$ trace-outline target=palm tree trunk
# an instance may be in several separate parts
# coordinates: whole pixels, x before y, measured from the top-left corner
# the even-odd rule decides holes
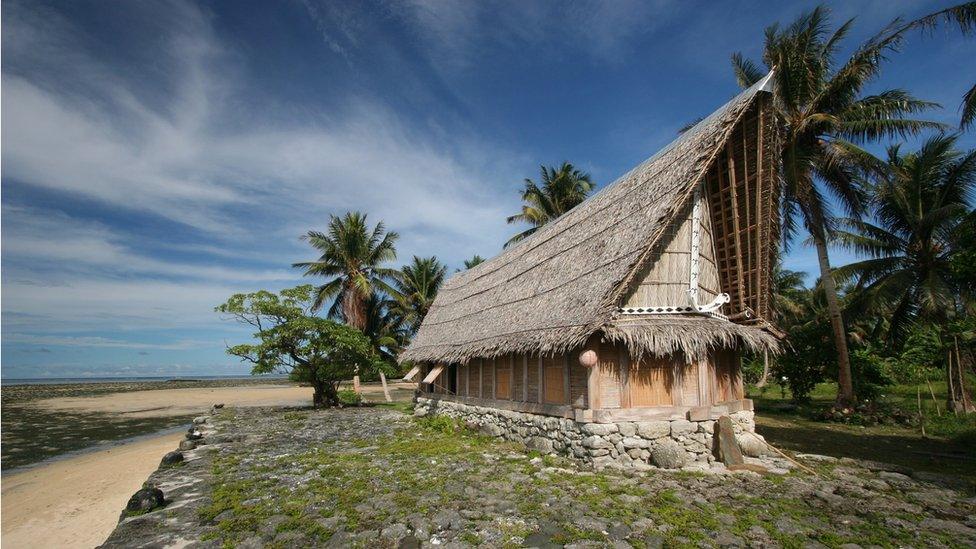
[[[767,385],[770,372],[770,364],[769,360],[768,351],[764,350],[763,355],[764,362],[764,366],[762,374],[760,380],[756,384],[756,388],[762,388]]]
[[[365,311],[365,300],[354,287],[348,287],[343,298],[343,315],[347,324],[363,332],[366,324]],[[353,385],[353,389],[356,394],[360,394],[360,386],[359,367],[357,364],[354,370]]]
[[[824,290],[837,353],[838,371],[838,390],[836,402],[837,406],[846,407],[856,401],[853,387],[846,332],[837,294],[836,285],[833,279],[827,249],[826,240],[821,236],[814,235],[813,237],[816,247],[820,270],[821,280]]]

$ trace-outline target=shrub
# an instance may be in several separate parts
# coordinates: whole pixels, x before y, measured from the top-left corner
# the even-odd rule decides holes
[[[352,390],[346,389],[337,391],[338,400],[342,406],[357,406],[362,404],[362,399],[361,395]]]

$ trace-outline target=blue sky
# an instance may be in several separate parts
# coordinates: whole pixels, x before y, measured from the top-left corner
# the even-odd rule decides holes
[[[2,376],[7,377],[228,374],[248,371],[224,353],[224,344],[244,339],[248,332],[220,319],[212,309],[234,292],[289,287],[303,281],[289,264],[313,257],[299,235],[326,226],[329,214],[361,209],[400,233],[399,259],[435,254],[453,267],[472,254],[492,256],[516,229],[503,220],[519,208],[518,190],[524,177],[536,177],[539,165],[571,161],[589,172],[602,187],[673,139],[681,126],[710,112],[737,91],[727,60],[734,50],[758,58],[765,25],[788,20],[814,4],[775,2],[439,2],[420,0],[402,2],[294,0],[277,2],[6,2],[2,7]],[[930,36],[913,36],[872,88],[902,87],[946,107],[929,118],[955,123],[961,96],[976,78],[976,41],[940,29]],[[917,16],[951,4],[946,2],[838,2],[834,20],[858,16],[850,47],[898,15]],[[797,245],[786,259],[789,268],[816,272],[812,251]],[[975,146],[970,133],[961,145]],[[836,265],[850,258],[837,252]]]

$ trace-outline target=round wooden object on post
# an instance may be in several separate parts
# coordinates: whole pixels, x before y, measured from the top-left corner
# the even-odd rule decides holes
[[[597,365],[598,359],[596,352],[593,350],[587,350],[579,354],[579,362],[583,367],[587,368],[591,368]]]

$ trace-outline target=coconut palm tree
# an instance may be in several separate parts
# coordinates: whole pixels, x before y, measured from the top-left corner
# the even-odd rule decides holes
[[[367,221],[367,215],[359,212],[348,212],[342,218],[332,215],[326,232],[310,231],[301,238],[322,254],[314,261],[294,263],[293,267],[304,269],[304,276],[324,276],[332,279],[318,288],[318,295],[314,305],[317,310],[329,299],[335,298],[328,312],[330,317],[341,319],[351,326],[363,331],[366,321],[365,309],[367,300],[378,290],[390,294],[391,290],[387,282],[396,274],[395,270],[381,265],[396,258],[395,243],[399,235],[395,232],[386,230],[382,221],[371,229]]]
[[[368,338],[379,356],[391,363],[395,363],[397,355],[408,344],[410,337],[410,331],[403,318],[396,309],[396,302],[378,293],[374,292],[366,302],[364,311],[366,320],[363,332]]]
[[[486,259],[476,254],[471,258],[463,261],[464,269],[457,269],[456,272],[460,272],[462,270],[467,270],[472,268],[484,262]]]
[[[525,179],[522,194],[523,205],[521,213],[506,218],[509,224],[521,222],[529,223],[531,227],[513,236],[505,245],[506,247],[522,240],[534,233],[542,226],[554,220],[585,200],[594,187],[589,175],[576,169],[572,164],[565,162],[558,168],[541,166],[541,186],[528,178]]]
[[[446,277],[447,269],[435,256],[423,258],[414,256],[411,263],[402,267],[393,277],[393,288],[394,308],[412,333],[416,332],[433,302],[441,285]]]
[[[774,24],[766,29],[763,62],[768,70],[775,68],[773,111],[783,132],[780,139],[783,168],[781,188],[784,240],[788,244],[802,226],[811,236],[816,250],[838,356],[838,405],[846,405],[855,400],[844,323],[828,256],[827,243],[836,223],[829,196],[852,217],[858,217],[863,211],[865,201],[859,181],[865,173],[881,169],[879,161],[858,145],[864,142],[888,137],[911,135],[940,124],[910,118],[935,104],[919,100],[902,90],[887,90],[864,96],[864,87],[877,76],[886,54],[899,46],[905,26],[894,22],[859,47],[846,62],[838,66],[836,58],[840,45],[852,27],[853,20],[849,20],[831,33],[829,29],[829,11],[822,6],[801,15],[786,29]],[[733,69],[740,84],[747,87],[761,79],[766,71],[737,53],[732,56]]]
[[[780,260],[774,264],[772,276],[772,291],[775,319],[779,328],[786,330],[803,320],[805,315],[809,310],[811,291],[803,285],[807,273],[799,271],[794,271],[784,268]],[[767,384],[771,369],[770,359],[768,353],[764,353],[763,358],[764,368],[756,387],[762,388]]]
[[[941,135],[928,139],[917,152],[902,154],[898,145],[888,148],[888,174],[874,185],[872,200],[874,222],[857,219],[842,220],[847,230],[837,230],[838,242],[870,258],[836,269],[835,275],[839,280],[854,279],[857,287],[851,305],[882,313],[886,319],[888,341],[898,343],[913,320],[922,319],[944,327],[957,308],[961,294],[952,260],[962,249],[959,227],[969,213],[969,201],[976,183],[976,150],[964,153],[955,149],[957,136]]]

